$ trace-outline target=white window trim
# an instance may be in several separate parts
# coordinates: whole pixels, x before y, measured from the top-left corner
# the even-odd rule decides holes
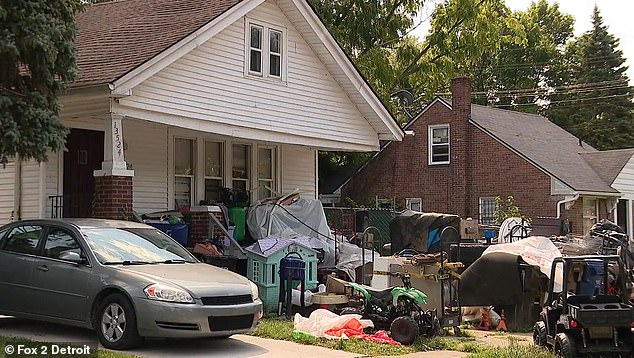
[[[480,224],[484,224],[483,221],[483,217],[482,212],[483,202],[486,200],[491,200],[494,202],[496,202],[496,197],[480,197],[478,200],[478,223]],[[494,213],[495,215],[495,211],[494,209]]]
[[[451,141],[450,124],[440,124],[438,125],[429,125],[428,128],[428,165],[441,165],[450,164],[451,150]],[[432,158],[432,147],[434,146],[433,141],[433,130],[439,128],[447,128],[448,132],[448,156],[449,160],[440,162],[434,162]],[[436,144],[439,145],[446,145],[444,144]]]
[[[198,205],[199,201],[204,200],[204,182],[205,178],[204,165],[204,145],[205,141],[222,143],[221,149],[224,161],[223,174],[223,186],[230,189],[233,187],[232,179],[233,159],[233,144],[247,145],[249,149],[249,176],[247,183],[249,190],[249,196],[251,204],[257,203],[257,187],[258,183],[257,166],[258,148],[273,148],[275,154],[274,183],[274,190],[280,193],[282,186],[282,168],[281,145],[276,143],[266,143],[235,139],[178,128],[169,128],[168,133],[168,200],[167,207],[169,211],[175,209],[174,199],[175,195],[174,191],[175,187],[174,147],[175,139],[184,139],[195,140],[194,151],[195,169],[192,191],[192,206]]]
[[[410,210],[414,210],[410,207],[412,207],[412,204],[418,204],[420,210],[417,211],[422,211],[422,199],[420,198],[406,198],[406,208]]]
[[[260,181],[266,181],[271,183],[270,187],[272,191],[272,195],[275,196],[280,190],[278,185],[279,171],[279,146],[271,145],[258,145],[256,149],[257,153],[251,153],[255,155],[256,160],[254,161],[255,169],[253,177],[254,177],[255,182],[253,193],[255,198],[259,192],[260,185]],[[272,150],[272,154],[273,166],[271,173],[272,173],[272,179],[259,179],[259,150],[262,149],[268,149]],[[265,198],[258,198],[256,200],[261,200]]]
[[[286,27],[273,24],[259,20],[245,17],[244,56],[244,76],[250,78],[286,82],[287,78],[288,39]],[[258,26],[262,28],[263,32],[261,55],[262,62],[261,73],[250,71],[250,52],[251,48],[250,35],[251,26]],[[270,39],[269,34],[271,30],[282,33],[281,50],[281,67],[280,76],[274,76],[270,75]]]
[[[583,197],[582,200],[582,230],[584,230],[583,225],[586,219],[594,219],[595,224],[598,223],[599,219],[599,198],[593,197]],[[596,215],[592,216],[589,216],[585,215],[585,201],[588,200],[594,200],[595,202],[595,211]],[[588,231],[591,228],[587,228]]]
[[[196,205],[197,187],[196,178],[199,167],[197,152],[197,149],[199,142],[196,137],[176,135],[172,137],[171,144],[172,148],[171,159],[171,204],[169,205],[175,206],[175,177],[186,177],[190,178],[190,207]],[[177,174],[175,172],[175,148],[174,144],[177,139],[188,140],[192,141],[192,164],[194,167],[191,175]]]

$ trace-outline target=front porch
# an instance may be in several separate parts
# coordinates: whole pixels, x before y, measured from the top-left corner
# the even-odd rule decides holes
[[[184,208],[201,204],[209,204],[223,200],[223,196],[230,192],[238,202],[248,205],[267,197],[297,190],[303,198],[316,198],[317,149],[310,147],[243,139],[153,123],[132,118],[113,117],[109,120],[92,120],[84,122],[81,128],[71,127],[65,152],[51,154],[48,162],[40,164],[46,180],[43,196],[46,206],[40,216],[45,218],[105,216],[93,210],[100,205],[99,193],[95,193],[95,184],[98,188],[107,188],[98,184],[105,177],[131,177],[131,208],[121,207],[119,212],[114,213],[117,218],[131,209],[140,214]],[[124,187],[107,193],[115,199],[125,195]],[[118,133],[107,134],[111,128],[117,128]],[[121,133],[123,140],[117,139]]]

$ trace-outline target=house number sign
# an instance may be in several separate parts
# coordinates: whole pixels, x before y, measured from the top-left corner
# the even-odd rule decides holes
[[[123,161],[123,145],[121,137],[121,132],[120,128],[121,124],[120,125],[120,120],[114,120],[113,123],[113,142],[116,156],[115,161]]]

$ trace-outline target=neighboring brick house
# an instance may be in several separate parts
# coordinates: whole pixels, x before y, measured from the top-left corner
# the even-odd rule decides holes
[[[471,88],[469,78],[461,77],[453,80],[451,86],[452,100],[436,99],[405,127],[407,135],[402,142],[390,142],[338,189],[342,199],[348,197],[358,202],[364,202],[377,197],[395,199],[401,206],[421,211],[451,213],[466,217],[478,218],[481,223],[492,223],[495,209],[495,197],[512,195],[520,208],[528,217],[559,217],[569,219],[574,233],[582,233],[600,218],[613,218],[618,198],[623,195],[612,186],[617,176],[624,177],[624,186],[634,185],[634,161],[630,160],[634,151],[617,151],[599,152],[542,116],[471,104]],[[631,232],[632,224],[632,201],[628,198],[627,202],[619,203],[621,224]],[[601,173],[601,156],[608,157],[612,174],[606,176]],[[626,174],[630,169],[633,173],[631,182]]]

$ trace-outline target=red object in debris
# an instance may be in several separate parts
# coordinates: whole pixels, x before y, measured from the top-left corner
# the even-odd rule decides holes
[[[477,328],[477,329],[482,330],[490,330],[491,326],[490,316],[489,309],[483,309],[480,324]]]
[[[502,309],[500,317],[500,322],[498,323],[497,330],[500,331],[508,331],[508,329],[505,322],[507,317],[506,317],[504,309]]]
[[[371,335],[364,333],[361,323],[356,319],[350,319],[344,326],[339,328],[335,328],[328,330],[324,333],[328,336],[334,337],[353,338],[366,340],[378,343],[393,345],[401,345],[400,343],[394,340],[388,335],[386,331],[381,330]]]

